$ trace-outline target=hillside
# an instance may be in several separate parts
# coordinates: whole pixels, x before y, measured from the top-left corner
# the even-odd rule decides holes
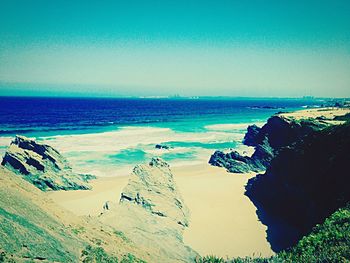
[[[51,200],[45,196],[43,192],[30,183],[0,166],[0,244],[1,260],[8,261],[22,262],[30,260],[38,261],[57,262],[77,262],[86,258],[102,254],[106,257],[128,258],[130,254],[135,258],[149,259],[148,254],[137,247],[120,232],[110,227],[103,225],[93,218],[83,217],[78,217],[64,210],[58,206]]]

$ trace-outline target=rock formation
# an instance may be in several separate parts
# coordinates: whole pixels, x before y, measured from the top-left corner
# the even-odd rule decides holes
[[[255,203],[258,208],[258,214],[263,214],[280,219],[292,227],[297,235],[290,243],[286,243],[284,247],[278,247],[277,250],[285,248],[291,245],[301,237],[309,232],[317,223],[321,223],[328,216],[337,209],[346,205],[350,200],[350,193],[349,189],[350,181],[350,173],[348,167],[348,162],[350,159],[350,123],[338,126],[333,126],[320,131],[313,132],[302,139],[280,150],[267,169],[265,173],[249,180],[246,190],[246,195]],[[275,235],[282,231],[274,231],[274,223],[269,227],[268,234],[274,232]],[[261,217],[261,221],[269,226],[270,224],[268,217]]]
[[[116,209],[107,211],[101,215],[101,221],[117,228],[126,233],[128,237],[141,247],[148,249],[156,249],[157,257],[154,262],[189,262],[193,261],[197,254],[183,243],[183,232],[189,223],[189,211],[184,202],[177,188],[168,164],[159,158],[153,158],[149,164],[136,166],[127,185],[122,192],[119,203]]]
[[[255,147],[255,153],[250,157],[241,155],[235,151],[226,154],[220,151],[216,151],[210,158],[209,163],[215,166],[224,167],[230,172],[236,173],[257,172],[261,172],[267,168],[274,157],[282,148],[292,144],[300,140],[307,135],[311,133],[339,123],[336,119],[348,112],[348,110],[342,110],[332,115],[327,112],[327,108],[322,110],[308,110],[312,112],[312,116],[308,116],[300,112],[290,113],[279,113],[269,118],[266,124],[261,129],[255,125],[248,126],[243,142],[245,145]]]
[[[44,191],[51,190],[67,190],[88,189],[92,188],[87,184],[88,180],[93,179],[95,176],[78,174],[73,172],[67,161],[58,151],[51,147],[22,136],[16,136],[9,147],[2,160],[1,165],[14,172]]]
[[[261,129],[262,128],[260,128],[254,124],[253,125],[249,125],[247,128],[247,131],[244,137],[243,143],[248,146],[256,146],[258,143],[256,139]]]
[[[167,150],[172,149],[172,147],[164,144],[156,144],[155,147],[157,149],[163,149]]]
[[[233,151],[229,153],[225,153],[221,151],[215,151],[213,155],[210,157],[209,164],[220,167],[224,167],[228,172],[235,173],[240,173],[259,172],[263,171],[272,159],[274,155],[273,151],[266,139],[262,144],[258,144],[255,148],[255,152],[251,157],[245,156],[240,155],[237,151]]]

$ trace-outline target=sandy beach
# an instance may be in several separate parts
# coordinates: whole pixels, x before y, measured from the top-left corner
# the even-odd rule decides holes
[[[256,255],[268,256],[273,254],[266,238],[266,227],[259,222],[255,212],[255,207],[244,194],[244,187],[247,181],[254,174],[228,174],[224,169],[210,166],[208,163],[187,166],[175,167],[172,170],[181,193],[191,213],[190,227],[184,231],[184,242],[202,255],[215,255],[223,257],[251,256]],[[100,178],[92,182],[93,189],[89,191],[60,191],[47,193],[56,203],[78,215],[87,215],[96,216],[102,211],[104,202],[108,200],[114,202],[118,201],[121,192],[128,180],[128,176]]]
[[[47,193],[57,204],[79,216],[86,215],[96,216],[100,214],[103,210],[103,206],[106,201],[118,202],[123,188],[127,184],[129,176],[119,176],[117,177],[99,177],[91,182],[92,190],[59,191],[51,192]]]
[[[208,164],[203,164],[189,167],[182,167],[174,168],[173,170],[177,183],[185,201],[191,212],[191,220],[189,228],[184,232],[184,241],[202,255],[215,255],[223,257],[251,256],[256,255],[268,256],[273,254],[269,244],[266,239],[266,227],[258,220],[255,207],[244,194],[246,181],[255,174],[237,174],[227,173],[225,169],[211,166]]]

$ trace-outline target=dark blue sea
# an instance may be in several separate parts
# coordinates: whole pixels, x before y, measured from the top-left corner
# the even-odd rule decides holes
[[[248,99],[232,98],[210,99],[206,98],[194,99],[143,99],[125,98],[121,99],[103,98],[64,98],[0,97],[0,153],[3,154],[14,135],[19,134],[38,139],[55,147],[65,156],[77,170],[103,176],[120,174],[129,171],[132,166],[140,162],[146,161],[153,156],[161,156],[173,165],[205,161],[215,149],[226,149],[242,147],[241,140],[248,124],[255,123],[262,125],[275,112],[296,110],[306,106],[320,105],[321,101],[298,99]],[[169,150],[154,149],[159,142],[170,146]]]

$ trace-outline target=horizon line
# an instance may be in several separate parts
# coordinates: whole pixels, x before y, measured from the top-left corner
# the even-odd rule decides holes
[[[94,95],[38,95],[0,95],[0,98],[52,98],[50,99],[59,98],[74,98],[79,99],[77,98],[86,99],[163,99],[184,100],[216,99],[294,99],[311,100],[334,99],[350,99],[350,97],[331,97],[305,96],[291,97],[285,96],[287,97],[279,96],[218,96],[202,95],[204,96],[199,95],[189,96],[173,95],[137,96],[120,95],[114,96],[108,95],[104,96]]]

